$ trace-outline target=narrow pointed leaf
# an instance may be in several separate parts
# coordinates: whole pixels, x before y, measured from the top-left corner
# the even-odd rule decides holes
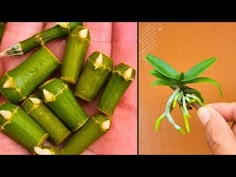
[[[200,77],[196,78],[185,83],[191,84],[189,83],[195,83],[206,82],[210,83],[214,85],[218,88],[219,91],[221,96],[223,95],[221,87],[217,81],[213,79],[206,77]]]
[[[160,79],[167,80],[174,80],[172,78],[166,77],[166,76],[162,74],[158,71],[154,69],[155,70],[150,70],[149,73],[154,76]]]
[[[197,77],[198,76],[213,64],[216,60],[216,58],[214,57],[209,59],[208,59],[201,62],[196,65],[189,70],[183,75],[185,76],[183,80],[184,81],[189,81]]]
[[[170,78],[175,79],[178,77],[179,73],[172,67],[167,63],[164,61],[150,54],[149,53],[146,57],[146,60],[159,72],[165,76]]]
[[[157,80],[151,83],[151,87],[152,86],[158,85],[169,86],[176,84],[170,81],[163,80],[159,79],[160,80]]]

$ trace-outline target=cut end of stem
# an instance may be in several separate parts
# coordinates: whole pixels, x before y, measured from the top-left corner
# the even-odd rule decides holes
[[[0,110],[0,115],[6,120],[10,120],[12,117],[12,113],[10,111],[6,110]]]
[[[3,88],[15,88],[15,83],[14,78],[10,77],[5,81],[4,85],[3,83]]]
[[[111,124],[111,121],[109,120],[105,120],[107,121],[102,122],[101,127],[103,131],[105,131],[109,129]]]
[[[128,80],[132,80],[132,75],[133,69],[132,68],[128,68],[124,73],[123,75],[124,79],[128,81]]]
[[[39,105],[41,102],[41,100],[37,98],[29,98],[32,103],[36,105]]]
[[[102,53],[100,53],[95,61],[94,65],[95,69],[100,68],[98,67],[102,66],[103,62],[103,58]]]
[[[51,151],[50,150],[45,148],[46,149],[41,148],[37,146],[35,146],[34,149],[35,153],[39,155],[54,155],[55,153]]]
[[[79,37],[84,39],[87,38],[88,33],[88,29],[84,28],[86,29],[81,29],[83,30],[79,31]]]
[[[63,28],[68,28],[69,26],[69,22],[57,22],[55,23]]]
[[[56,99],[53,93],[52,93],[45,89],[43,89],[43,94],[46,102],[51,102],[56,100]]]

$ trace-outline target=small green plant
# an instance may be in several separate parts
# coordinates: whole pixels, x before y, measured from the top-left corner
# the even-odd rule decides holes
[[[217,81],[208,77],[200,77],[198,76],[207,69],[213,64],[215,63],[216,59],[215,57],[205,60],[199,63],[190,69],[186,73],[177,71],[167,63],[159,58],[150,54],[146,55],[146,59],[155,69],[148,72],[159,79],[151,83],[152,86],[157,85],[167,86],[171,87],[174,91],[170,96],[166,104],[165,111],[161,116],[157,118],[155,125],[155,130],[157,131],[162,120],[165,118],[179,131],[183,134],[186,132],[178,125],[175,122],[171,115],[172,110],[177,106],[177,102],[182,112],[186,129],[189,134],[190,131],[190,126],[188,120],[190,117],[189,110],[193,107],[198,108],[204,105],[204,99],[201,94],[198,90],[187,86],[186,84],[205,82],[211,83],[217,87],[222,97],[222,91],[221,87]]]

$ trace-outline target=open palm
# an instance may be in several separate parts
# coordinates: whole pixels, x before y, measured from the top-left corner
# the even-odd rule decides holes
[[[98,140],[89,147],[83,154],[137,154],[137,79],[135,79],[123,96],[112,117],[112,126],[110,130]],[[89,48],[87,53],[86,58],[94,51],[100,51],[113,58],[114,67],[115,66],[122,62],[130,65],[137,69],[137,23],[124,23],[118,22],[112,23],[108,22],[104,23],[99,22],[95,23],[89,22],[84,24],[90,30],[91,40]],[[32,22],[28,23],[18,22],[20,23],[7,23],[6,27],[0,47],[0,51],[39,32],[40,31],[51,27],[55,25],[55,23]],[[2,133],[0,133],[0,154],[30,154],[27,150],[13,140]],[[0,76],[7,71],[11,70],[33,53],[31,52],[23,56],[17,57],[3,57],[0,61]],[[58,39],[47,44],[47,46],[58,58],[62,60],[66,43],[66,39]],[[96,111],[96,104],[98,100],[97,98],[94,103],[86,103],[85,101],[79,100],[89,115],[93,115]],[[1,96],[0,96],[1,103],[5,99]]]

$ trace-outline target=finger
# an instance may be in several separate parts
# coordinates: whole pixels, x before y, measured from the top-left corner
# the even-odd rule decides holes
[[[59,38],[61,39],[57,39],[50,42],[46,44],[46,45],[52,52],[56,57],[62,61],[64,54],[64,52],[66,44],[66,38]],[[51,28],[57,24],[54,22],[47,22],[45,25],[44,30]]]
[[[90,32],[90,42],[88,50],[85,58],[88,58],[89,55],[95,51],[99,51],[104,53],[106,55],[111,56],[111,48],[112,30],[112,23],[108,22],[88,22],[86,23],[85,21],[84,26],[88,28]]]
[[[118,65],[121,61],[122,62],[126,63],[132,66],[136,69],[137,63],[137,23],[135,22],[130,23],[124,22],[115,22],[117,23],[113,23],[113,30],[112,35],[113,33],[112,40],[112,57],[114,61],[114,65]]]
[[[231,127],[232,130],[235,136],[236,136],[236,122],[233,122],[232,126]]]
[[[211,151],[215,154],[236,154],[236,144],[235,137],[232,131],[225,120],[220,113],[213,109],[205,106],[206,107],[201,107],[198,111],[198,116],[202,123],[206,134],[207,140],[208,145]]]
[[[112,117],[112,122],[111,129],[97,141],[90,146],[89,148],[98,154],[137,154],[137,92],[136,79],[124,94]],[[113,26],[113,32],[112,47],[112,56],[114,65],[116,65],[123,61],[123,62],[133,66],[136,69],[137,55],[137,31],[135,23],[115,23]]]
[[[0,51],[2,51],[8,47],[9,47],[15,44],[32,36],[42,30],[43,26],[43,23],[41,22],[10,22],[6,24],[6,26],[5,31],[3,36],[0,48]],[[1,58],[3,62],[4,70],[7,71],[12,69],[18,65],[26,58],[31,54],[28,53],[27,55],[16,57],[5,57]]]
[[[236,121],[236,103],[214,103],[212,104],[208,104],[207,106],[212,108],[219,112],[225,119],[227,121]]]
[[[26,154],[30,154],[27,150],[6,135],[0,132],[0,148],[1,146],[0,150],[0,154],[8,155],[12,154],[13,155],[19,154],[20,155]]]
[[[137,23],[133,22],[132,23],[122,22],[117,22],[113,24],[113,29],[112,50],[112,56],[114,63],[115,66],[122,62],[123,62],[131,66],[135,69],[137,70]],[[129,105],[133,105],[137,106],[137,86],[136,77],[133,83],[132,83],[123,96],[120,103],[124,107],[128,107]]]

